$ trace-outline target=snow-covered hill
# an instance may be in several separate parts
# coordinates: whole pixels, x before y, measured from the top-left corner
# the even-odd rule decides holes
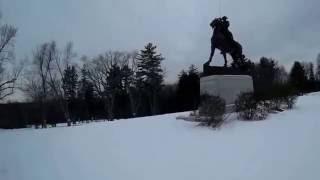
[[[296,109],[272,115],[266,121],[252,122],[235,121],[225,125],[219,131],[197,126],[193,123],[175,119],[176,116],[187,113],[182,113],[110,122],[93,123],[81,126],[44,129],[0,130],[0,180],[122,180],[212,180],[216,179],[223,180],[239,179],[248,180],[311,180],[320,179],[320,93],[315,93],[300,98]]]

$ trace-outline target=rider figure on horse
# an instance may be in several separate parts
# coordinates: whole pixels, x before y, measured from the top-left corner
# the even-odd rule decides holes
[[[230,22],[228,21],[228,17],[224,16],[221,18],[221,22],[224,28],[223,27],[225,37],[230,41],[228,42],[232,42],[234,40],[233,37],[233,36],[230,30],[228,29],[230,25]]]

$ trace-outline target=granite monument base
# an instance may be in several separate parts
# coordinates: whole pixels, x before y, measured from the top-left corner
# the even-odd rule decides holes
[[[214,96],[219,96],[225,100],[227,107],[227,111],[231,111],[232,108],[239,94],[246,92],[252,92],[254,91],[253,86],[253,81],[251,76],[247,75],[210,75],[212,76],[201,77],[200,82],[200,94],[206,94]]]

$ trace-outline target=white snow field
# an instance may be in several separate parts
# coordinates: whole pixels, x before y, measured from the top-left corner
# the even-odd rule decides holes
[[[320,93],[314,93],[299,98],[296,109],[272,115],[265,121],[248,122],[236,121],[227,124],[218,130],[200,127],[195,123],[175,119],[176,116],[187,113],[170,114],[166,115],[109,122],[92,123],[86,125],[71,127],[63,127],[44,129],[0,130],[0,180],[232,180],[320,180]]]

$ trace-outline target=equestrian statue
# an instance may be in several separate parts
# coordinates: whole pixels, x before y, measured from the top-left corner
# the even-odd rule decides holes
[[[233,36],[229,29],[230,24],[227,17],[225,16],[221,18],[215,18],[210,24],[213,30],[213,35],[211,39],[211,51],[209,59],[204,65],[205,66],[209,66],[211,62],[215,52],[215,49],[219,49],[224,58],[225,63],[223,67],[227,67],[227,54],[230,54],[233,60],[234,61],[238,61],[244,59],[245,57],[242,53],[242,47],[238,42],[234,40]]]

